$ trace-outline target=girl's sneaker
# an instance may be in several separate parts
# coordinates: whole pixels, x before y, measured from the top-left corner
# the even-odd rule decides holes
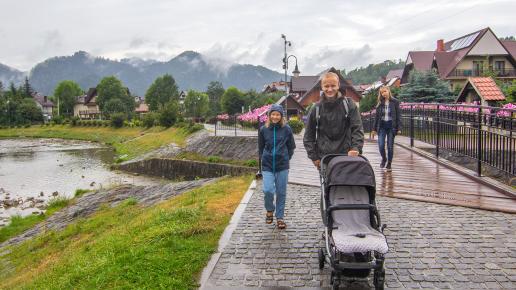
[[[271,224],[273,221],[273,212],[271,211],[267,211],[266,216],[266,222],[267,224]]]

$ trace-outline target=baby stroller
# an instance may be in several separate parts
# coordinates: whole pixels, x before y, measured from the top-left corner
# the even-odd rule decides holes
[[[331,270],[331,281],[332,289],[338,289],[341,282],[342,276],[353,278],[366,278],[374,269],[374,283],[375,289],[384,289],[385,274],[384,263],[384,256],[388,251],[388,246],[383,231],[386,225],[381,225],[380,216],[376,206],[375,197],[375,176],[369,161],[363,156],[355,157],[334,154],[324,156],[321,161],[320,177],[321,181],[321,212],[325,230],[323,236],[326,247],[319,249],[319,267],[323,270],[325,262],[329,264]]]

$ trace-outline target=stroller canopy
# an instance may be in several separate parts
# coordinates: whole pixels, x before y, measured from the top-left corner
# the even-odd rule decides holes
[[[338,156],[330,160],[326,172],[326,181],[327,186],[345,185],[348,186],[366,186],[375,188],[376,185],[374,172],[370,164],[365,158],[346,156]]]

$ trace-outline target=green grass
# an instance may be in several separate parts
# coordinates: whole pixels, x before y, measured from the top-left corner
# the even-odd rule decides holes
[[[24,217],[17,215],[11,217],[9,224],[5,226],[0,228],[0,243],[20,234],[36,225],[37,224],[45,220],[54,213],[59,210],[67,206],[71,203],[70,199],[63,197],[58,197],[49,200],[47,207],[45,212],[41,214],[34,214]]]
[[[110,127],[72,127],[68,125],[56,125],[54,126],[32,126],[28,128],[20,128],[0,129],[0,138],[19,138],[23,137],[40,138],[53,138],[83,140],[97,142],[113,146],[118,154],[117,162],[126,161],[170,143],[175,143],[180,146],[184,146],[189,133],[188,129],[182,128],[173,128],[153,127],[149,129],[145,129],[136,127],[125,127],[117,129]]]
[[[217,163],[234,165],[252,167],[257,167],[257,160],[253,159],[243,161],[241,160],[237,160],[225,159],[218,156],[205,156],[201,154],[194,152],[184,151],[175,156],[176,159],[182,159],[198,161],[212,163]]]
[[[200,273],[207,263],[212,253],[216,251],[219,238],[252,179],[251,176],[225,178],[214,183],[188,192],[154,206],[145,208],[131,199],[114,208],[104,207],[92,216],[74,223],[59,232],[50,231],[24,243],[10,248],[10,253],[0,258],[0,265],[5,264],[13,266],[13,271],[0,271],[0,289],[7,289],[159,289],[192,289],[198,287],[197,283]]]
[[[86,193],[93,191],[89,189],[76,189],[75,194],[74,192],[74,197],[77,198],[82,196]]]

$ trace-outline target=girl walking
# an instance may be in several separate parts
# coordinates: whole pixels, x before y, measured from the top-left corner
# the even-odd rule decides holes
[[[258,141],[259,143],[259,153],[261,160],[261,165],[263,180],[263,184],[264,200],[266,212],[266,223],[271,225],[275,213],[277,225],[278,229],[286,229],[286,224],[284,221],[284,213],[288,178],[289,162],[294,153],[295,145],[292,130],[286,123],[283,113],[283,107],[274,103],[268,111],[268,119],[265,125],[260,128]],[[276,203],[274,203],[274,194],[276,197]]]
[[[392,96],[390,89],[386,86],[381,86],[378,92],[378,100],[376,108],[375,125],[373,131],[373,137],[378,131],[378,141],[379,149],[382,159],[380,166],[381,168],[385,168],[390,171],[393,157],[394,137],[402,132],[400,130],[401,126],[401,114],[399,101]],[[385,151],[385,139],[387,139],[387,157]]]

